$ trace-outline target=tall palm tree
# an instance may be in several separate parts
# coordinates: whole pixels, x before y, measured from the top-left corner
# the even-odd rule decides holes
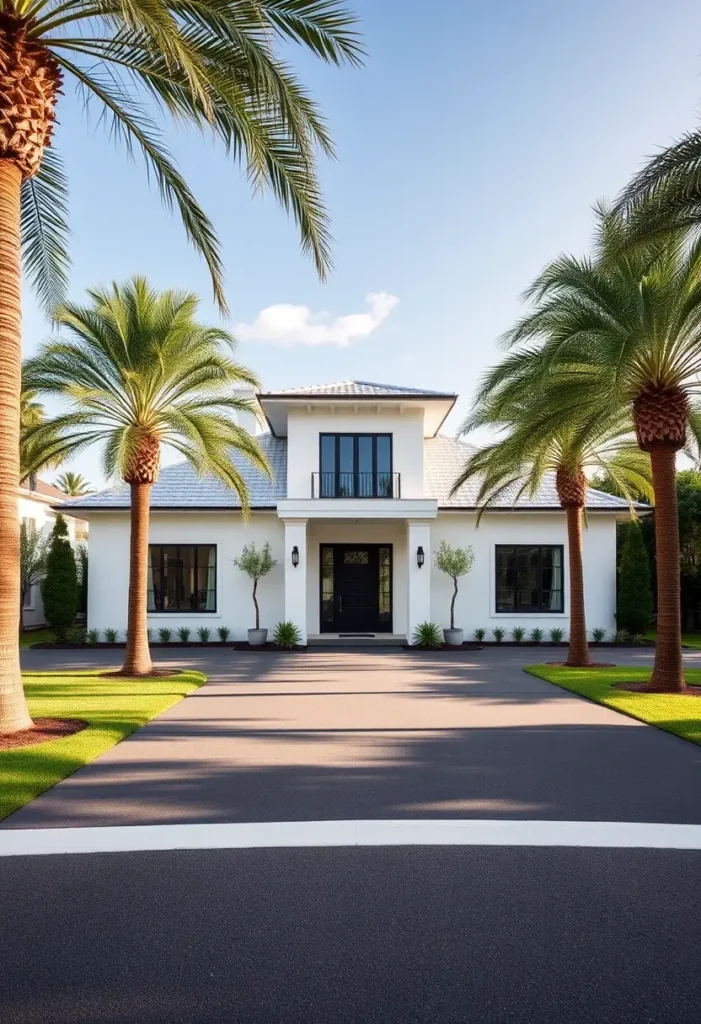
[[[55,482],[56,486],[67,494],[73,497],[78,497],[93,493],[93,489],[88,480],[79,473],[71,471],[66,471],[59,476]]]
[[[61,437],[61,450],[67,457],[98,441],[104,444],[103,461],[106,476],[119,475],[131,488],[131,524],[127,643],[123,674],[142,675],[152,672],[147,633],[147,576],[150,491],[158,475],[162,446],[168,446],[186,457],[199,473],[215,475],[238,493],[244,515],[249,511],[249,499],[245,483],[230,454],[237,450],[262,472],[271,473],[258,441],[235,423],[230,413],[251,408],[247,400],[233,395],[233,389],[242,384],[259,386],[254,374],[233,360],[224,348],[235,345],[231,336],[221,329],[201,325],[195,319],[199,299],[191,293],[152,290],[143,278],[135,278],[124,285],[89,291],[90,306],[67,304],[56,309],[55,320],[68,336],[66,340],[50,341],[24,367],[27,384],[41,394],[60,396],[71,404],[66,412],[36,427],[32,435],[39,445],[44,434]]]
[[[482,383],[475,410],[462,426],[463,434],[485,425],[508,432],[502,438],[473,452],[453,486],[453,493],[473,476],[480,479],[478,521],[498,495],[510,494],[515,505],[524,493],[535,494],[546,474],[554,474],[558,500],[567,518],[570,628],[567,666],[591,665],[586,630],[583,565],[583,522],[588,483],[587,470],[595,469],[607,472],[631,505],[637,492],[652,497],[649,458],[635,446],[632,420],[625,410],[612,417],[590,416],[572,407],[561,408],[562,378],[583,369],[554,370],[540,365],[540,352],[526,352],[508,361],[508,372],[498,366]]]
[[[55,118],[73,86],[83,107],[87,99],[127,154],[139,153],[167,208],[177,210],[189,240],[208,264],[218,305],[225,309],[219,246],[211,224],[170,157],[161,132],[163,123],[194,126],[219,142],[237,163],[243,162],[254,188],[268,187],[298,225],[303,249],[310,253],[322,278],[330,265],[330,236],[315,168],[317,151],[331,155],[333,145],[316,105],[276,49],[277,41],[297,43],[325,62],[358,64],[363,56],[354,18],[339,0],[0,0],[0,551],[0,733],[26,728],[28,718],[16,696],[21,684],[17,638],[19,533],[14,495],[19,477],[19,416],[21,353],[20,255],[40,300],[49,311],[63,299],[68,271],[66,181],[61,160],[51,145]]]
[[[677,240],[651,247],[626,249],[620,242],[628,227],[618,215],[601,215],[597,240],[598,258],[594,260],[562,256],[545,269],[529,291],[536,307],[509,333],[510,344],[536,343],[542,350],[541,365],[552,368],[557,365],[587,367],[589,372],[564,375],[558,385],[561,409],[590,407],[594,416],[606,417],[626,408],[631,414],[639,448],[650,456],[656,511],[657,600],[658,612],[655,662],[650,687],[661,692],[685,690],[681,653],[679,544],[676,487],[676,453],[690,443],[699,443],[701,419],[690,403],[701,388],[701,243],[684,247]]]

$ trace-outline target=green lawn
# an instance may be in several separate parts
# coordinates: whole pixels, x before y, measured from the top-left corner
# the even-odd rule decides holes
[[[581,669],[558,667],[540,664],[527,667],[525,671],[596,702],[701,745],[701,697],[670,694],[653,694],[629,692],[613,689],[611,684],[619,682],[646,681],[650,678],[651,668],[617,666],[610,669]],[[688,669],[685,673],[687,682],[701,686],[701,669]]]
[[[55,638],[53,630],[46,628],[28,631],[23,631],[20,635],[20,647],[24,648],[40,642],[52,642]]]
[[[206,681],[206,675],[190,671],[153,679],[137,679],[101,676],[93,671],[54,673],[48,672],[25,674],[24,681],[31,714],[36,717],[71,718],[87,721],[89,726],[77,734],[33,746],[0,751],[0,820],[86,764],[155,717],[175,704]]]
[[[682,642],[683,646],[696,649],[701,649],[701,633],[695,633],[682,633]],[[645,635],[648,640],[656,641],[656,632],[653,630],[648,630]]]

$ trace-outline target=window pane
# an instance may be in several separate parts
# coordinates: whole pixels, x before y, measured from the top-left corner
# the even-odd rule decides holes
[[[384,624],[388,624],[391,619],[391,568],[390,547],[381,547],[379,550],[379,611],[380,621]]]
[[[341,436],[339,439],[339,476],[337,497],[353,497],[355,492],[354,487],[355,478],[354,475],[354,444],[355,438],[352,436]]]
[[[212,545],[149,545],[149,556],[147,608],[150,612],[196,611],[216,611],[216,547]]]
[[[163,593],[163,611],[177,610],[178,604],[180,565],[177,555],[177,548],[170,546],[164,546],[162,550],[163,577],[162,581]]]
[[[514,548],[499,546],[496,550],[496,610],[505,612],[512,611],[514,606],[515,560],[515,552]]]
[[[336,468],[336,435],[321,435],[320,463],[320,484],[319,493],[320,497],[334,497],[336,492],[336,480],[335,476]]]
[[[321,552],[321,574],[322,582],[321,605],[321,621],[328,624],[333,623],[334,617],[334,552],[332,547],[322,547]]]
[[[346,549],[344,552],[344,564],[360,564],[365,565],[369,564],[369,550],[350,550]]]
[[[372,497],[374,492],[373,467],[373,445],[374,439],[371,435],[357,437],[358,453],[358,497]]]
[[[391,473],[391,438],[388,436],[377,436],[377,472],[387,474]]]
[[[496,612],[562,612],[564,607],[563,600],[564,584],[563,561],[563,550],[561,546],[497,545],[495,553],[496,591]]]

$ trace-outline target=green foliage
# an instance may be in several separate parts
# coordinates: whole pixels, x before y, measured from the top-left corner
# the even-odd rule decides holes
[[[172,639],[172,629],[165,627],[159,628],[159,642],[163,644],[169,644]]]
[[[633,521],[625,526],[625,538],[622,549],[618,573],[617,613],[616,619],[618,627],[625,629],[632,634],[642,634],[649,627],[653,609],[650,566],[640,527],[637,522]]]
[[[284,621],[277,624],[274,631],[273,638],[273,643],[285,649],[293,649],[301,644],[301,634],[297,626],[291,621]]]
[[[142,278],[136,277],[124,284],[90,290],[90,305],[65,304],[55,310],[54,320],[67,336],[66,340],[49,340],[40,349],[39,354],[25,363],[22,375],[26,387],[69,404],[67,410],[27,431],[26,441],[63,459],[96,442],[103,442],[103,465],[106,476],[129,477],[129,467],[139,460],[146,439],[159,445],[167,445],[186,457],[199,475],[214,475],[237,493],[245,515],[249,509],[248,489],[239,469],[232,459],[232,451],[240,452],[255,468],[269,475],[271,471],[258,441],[235,423],[233,414],[250,408],[250,402],[233,392],[241,384],[257,386],[257,377],[232,359],[233,338],[221,328],[204,326],[196,321],[198,299],[193,293],[170,291],[157,292]]]
[[[87,643],[87,630],[83,627],[73,625],[66,630],[66,641],[69,643],[79,645],[83,645]]]
[[[495,627],[492,632],[496,643],[502,643],[506,635],[506,631],[504,627]]]
[[[210,641],[211,633],[210,629],[206,627],[199,627],[197,631],[198,636],[200,643],[207,643]]]
[[[257,596],[257,589],[259,580],[269,574],[277,565],[277,560],[272,558],[270,544],[266,541],[261,550],[257,548],[254,542],[244,546],[241,554],[232,560],[233,564],[248,576],[253,582],[252,596],[255,612],[255,628],[260,629],[260,611]]]
[[[93,489],[87,480],[79,473],[70,471],[66,471],[59,476],[55,482],[55,486],[62,490],[72,497],[80,497],[93,493]]]
[[[185,643],[189,642],[191,632],[190,628],[186,627],[180,627],[178,630],[178,635],[181,642]]]
[[[564,629],[556,627],[551,629],[549,633],[550,641],[551,643],[558,644],[562,642],[564,637]]]
[[[443,639],[441,631],[437,624],[430,622],[423,622],[417,625],[413,634],[412,641],[413,645],[425,649],[435,649],[443,646]]]
[[[226,311],[220,252],[214,229],[177,168],[165,143],[166,128],[186,126],[221,146],[237,165],[242,165],[254,190],[269,190],[298,225],[303,250],[311,255],[322,279],[330,267],[330,234],[316,169],[317,153],[331,155],[334,149],[322,114],[288,64],[291,43],[327,63],[359,65],[363,53],[354,17],[340,0],[258,0],[251,2],[144,0],[116,3],[102,0],[14,3],[31,27],[32,42],[49,50],[63,75],[65,92],[78,90],[90,110],[97,107],[96,123],[104,125],[129,158],[139,154],[167,209],[178,213],[191,246],[206,260],[219,308]],[[67,182],[54,146],[45,152],[39,175],[23,180],[21,198],[22,238],[25,269],[43,305],[49,312],[61,300],[67,284]]]
[[[75,550],[76,566],[78,585],[78,610],[80,613],[87,614],[88,595],[88,552],[85,544],[79,544]]]
[[[75,558],[68,537],[68,530],[63,516],[59,514],[56,518],[46,559],[46,573],[41,582],[41,591],[45,617],[55,632],[58,642],[65,641],[69,628],[73,625],[78,609],[78,585]]]
[[[94,645],[100,642],[100,631],[96,629],[90,629],[87,634],[87,644]]]
[[[594,643],[600,643],[605,641],[607,636],[607,630],[600,627],[598,627],[592,630],[592,638]]]
[[[632,640],[632,634],[625,628],[617,628],[613,636],[614,642],[618,644],[630,644]]]
[[[117,642],[118,635],[118,631],[115,629],[109,628],[105,630],[105,639],[107,643],[113,644]]]
[[[458,579],[470,572],[474,562],[474,554],[471,547],[463,548],[453,548],[442,540],[435,555],[435,564],[438,569],[450,577],[453,581],[454,587],[450,607],[450,628],[455,629],[454,609],[458,591]]]
[[[483,628],[477,628],[474,632],[474,640],[481,643],[484,639],[487,631]]]
[[[538,627],[531,629],[529,636],[530,641],[537,644],[541,643],[543,639],[544,633],[542,629]]]
[[[220,642],[225,643],[229,640],[230,635],[230,631],[228,627],[224,626],[219,626],[217,632]]]
[[[511,633],[513,639],[516,643],[520,643],[523,641],[526,630],[522,627],[515,627]]]

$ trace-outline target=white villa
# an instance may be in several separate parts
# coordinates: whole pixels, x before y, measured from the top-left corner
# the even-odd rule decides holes
[[[504,495],[476,526],[475,485],[468,485],[451,497],[452,485],[469,452],[469,446],[439,432],[458,396],[357,380],[260,394],[256,396],[258,422],[266,426],[259,438],[275,474],[272,482],[237,458],[250,490],[253,509],[249,522],[242,522],[237,496],[216,480],[198,477],[186,463],[164,468],[152,492],[148,610],[150,627],[196,628],[228,626],[233,639],[243,639],[254,622],[250,581],[231,563],[247,542],[270,542],[277,567],[260,584],[261,625],[272,630],[280,620],[292,620],[309,643],[361,635],[410,639],[416,625],[426,620],[448,626],[452,582],[435,568],[433,555],[441,541],[474,548],[474,568],[461,582],[455,621],[469,639],[475,628],[516,627],[568,630],[567,541],[565,515],[559,506],[553,480],[547,480],[535,496],[514,502]],[[89,627],[124,629],[126,624],[129,551],[129,490],[123,485],[61,504],[61,511],[89,521]],[[629,517],[627,502],[607,494],[589,491],[584,542],[585,591],[589,627],[615,628],[616,520]]]

